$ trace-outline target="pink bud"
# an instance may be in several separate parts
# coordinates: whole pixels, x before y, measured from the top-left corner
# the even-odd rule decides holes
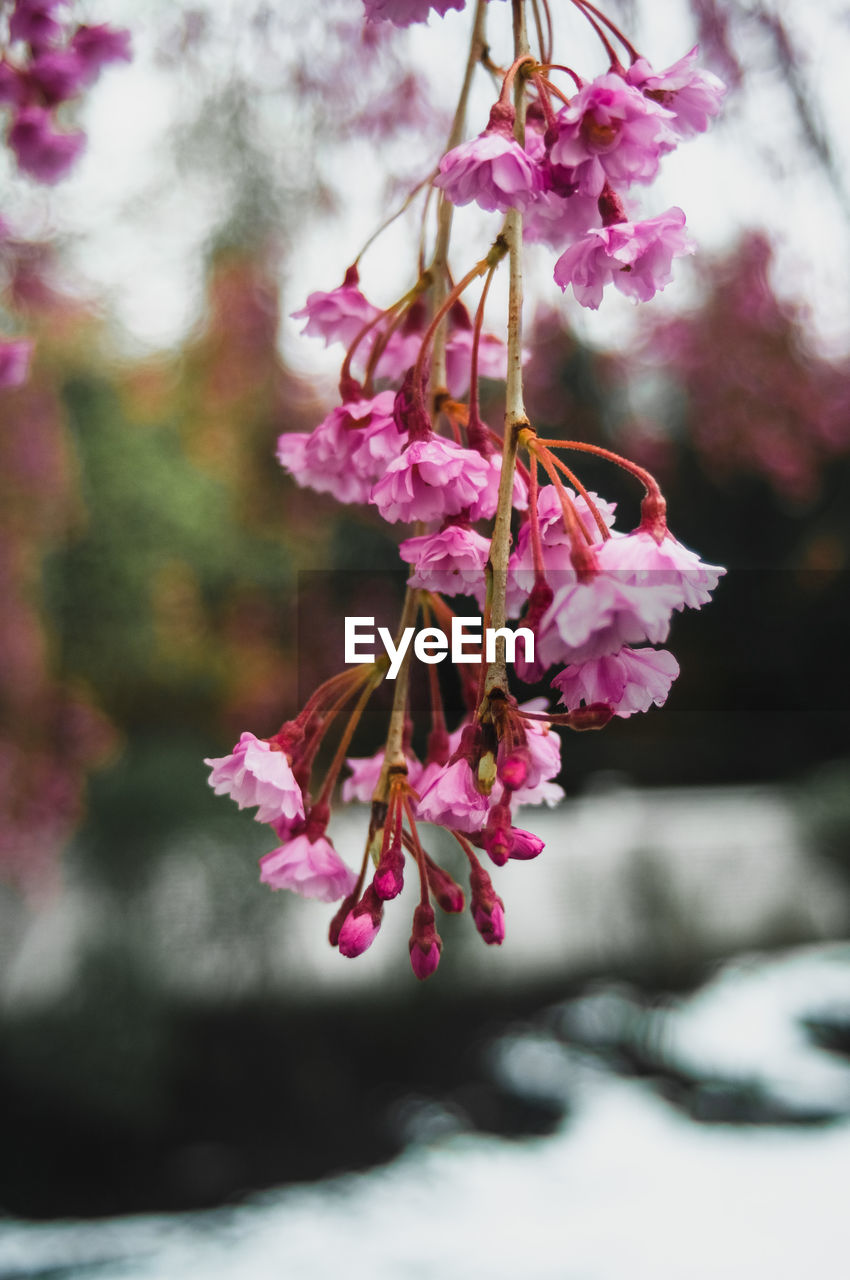
[[[498,777],[505,787],[513,791],[518,790],[525,785],[528,778],[531,756],[529,750],[524,747],[513,747],[500,761],[498,767]]]
[[[426,865],[428,882],[433,897],[444,912],[449,913],[461,913],[466,903],[462,889],[445,870],[429,859]]]
[[[345,898],[331,921],[329,928],[329,942],[332,947],[338,946],[341,927],[357,901],[356,894],[352,893]]]
[[[430,977],[438,966],[442,947],[442,940],[436,931],[434,912],[430,905],[422,903],[414,911],[413,928],[409,943],[411,965],[415,975],[420,981]]]
[[[487,945],[501,945],[505,936],[505,926],[504,905],[501,898],[497,897],[490,910],[486,910],[473,899],[472,906],[473,917],[476,928]]]
[[[383,903],[370,885],[360,901],[345,919],[339,931],[338,944],[340,953],[349,958],[359,956],[369,948],[377,935],[382,921],[383,911]]]
[[[401,891],[403,887],[404,856],[401,847],[401,829],[399,828],[389,845],[382,854],[372,882],[373,887],[378,898],[382,900],[389,900],[395,898]]]
[[[504,903],[500,897],[496,894],[489,875],[476,860],[471,866],[470,878],[471,898],[470,906],[476,928],[488,945],[501,945],[505,935]]]
[[[545,846],[544,842],[537,836],[523,829],[511,828],[512,844],[509,858],[517,860],[529,860],[538,856]]]

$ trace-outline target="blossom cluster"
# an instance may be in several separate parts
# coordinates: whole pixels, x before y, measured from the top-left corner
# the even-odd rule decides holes
[[[560,701],[552,711],[544,698],[520,702],[509,687],[504,657],[485,656],[459,673],[467,713],[449,733],[438,681],[430,680],[431,718],[425,748],[414,751],[408,699],[409,665],[396,678],[393,710],[385,745],[372,757],[351,757],[347,751],[363,708],[388,669],[383,658],[340,673],[316,691],[298,715],[267,740],[245,733],[230,755],[210,760],[212,785],[271,826],[280,843],[260,861],[263,883],[340,904],[329,937],[345,956],[361,955],[378,935],[385,903],[400,894],[408,864],[415,866],[421,889],[409,946],[415,976],[428,977],[438,965],[442,945],[434,911],[463,911],[467,892],[426,849],[422,829],[429,824],[451,833],[467,873],[470,912],[485,943],[500,944],[505,936],[504,906],[486,866],[537,857],[544,843],[518,823],[519,807],[559,802],[560,740],[555,726],[592,730],[664,704],[680,668],[665,644],[674,614],[706,605],[723,572],[682,545],[668,530],[664,498],[654,476],[611,451],[583,441],[542,439],[516,404],[523,354],[516,324],[509,323],[507,339],[483,331],[487,289],[503,258],[523,253],[523,237],[561,246],[554,280],[586,306],[598,307],[606,283],[643,302],[670,280],[671,259],[692,249],[678,208],[640,221],[627,217],[623,192],[655,178],[662,156],[684,138],[704,129],[721,104],[721,82],[697,68],[695,50],[660,75],[627,43],[632,63],[624,69],[603,33],[612,61],[607,73],[586,83],[572,72],[576,90],[570,99],[547,79],[555,60],[543,47],[539,61],[520,47],[482,134],[449,149],[429,183],[444,203],[477,205],[506,219],[485,256],[456,281],[447,269],[446,243],[398,300],[383,310],[361,292],[357,260],[335,290],[311,293],[296,315],[306,335],[343,347],[338,403],[311,432],[284,432],[278,441],[277,460],[297,484],[347,503],[364,504],[389,524],[411,526],[398,549],[410,572],[402,628],[421,616],[446,624],[456,597],[474,598],[488,623],[517,617],[534,636],[534,653],[516,661],[516,675],[528,684],[547,679]],[[638,528],[617,528],[615,506],[587,490],[559,452],[599,455],[630,471],[645,491]],[[346,765],[341,799],[372,805],[360,872],[346,866],[327,835],[335,788]],[[464,4],[403,0],[365,0],[368,18],[404,25]],[[478,378],[508,379],[504,434],[481,419]],[[350,715],[331,763],[318,787],[313,777],[319,746],[346,705]],[[464,294],[486,276],[473,318]],[[518,122],[513,98],[525,104]]]
[[[5,139],[21,173],[42,184],[54,184],[68,175],[85,146],[85,133],[80,129],[66,129],[60,121],[62,109],[95,81],[105,65],[130,58],[130,32],[104,24],[88,25],[72,22],[61,0],[12,0],[2,17],[6,29],[0,35],[0,104],[10,115]],[[0,388],[20,386],[27,378],[33,343],[24,338],[0,342]],[[12,233],[0,222],[0,248]]]

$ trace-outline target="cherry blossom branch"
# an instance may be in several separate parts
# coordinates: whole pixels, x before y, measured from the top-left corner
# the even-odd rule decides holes
[[[522,253],[522,213],[513,207],[506,215],[504,235],[509,247],[509,293],[505,427],[498,501],[487,567],[487,597],[490,607],[490,626],[503,629],[506,621],[506,594],[514,479],[519,433],[528,423],[523,400],[522,343],[523,270]],[[495,660],[489,665],[485,679],[485,702],[496,689],[507,695],[508,685],[504,638],[497,641]],[[514,52],[517,60],[530,53],[525,20],[525,0],[513,0]],[[525,80],[521,70],[515,83],[515,137],[522,145],[525,131]],[[525,65],[531,69],[533,61]]]

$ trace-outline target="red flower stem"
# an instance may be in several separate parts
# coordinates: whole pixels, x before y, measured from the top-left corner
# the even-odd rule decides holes
[[[538,461],[536,457],[531,460],[529,490],[529,516],[533,566],[536,581],[545,577],[538,510],[538,478],[537,473]]]
[[[479,378],[478,374],[479,356],[479,348],[486,301],[492,280],[498,264],[494,264],[489,270],[485,279],[474,320],[472,352],[470,371],[470,388],[469,393],[470,415],[478,419],[479,399]]]
[[[347,386],[353,381],[351,373],[351,364],[357,349],[361,342],[372,329],[383,320],[414,300],[417,295],[428,284],[423,285],[424,276],[420,278],[416,285],[405,295],[365,324],[357,333],[347,351],[340,372],[340,386],[341,394],[345,399]]]
[[[547,130],[556,123],[556,115],[551,104],[550,96],[553,92],[564,101],[566,101],[562,94],[558,94],[550,82],[541,75],[534,75],[533,80],[543,112]]]
[[[582,8],[589,10],[600,19],[625,48],[633,62],[637,61],[640,56],[636,49],[614,22],[610,19],[589,0],[578,0]]]
[[[545,51],[545,61],[551,61],[554,43],[554,36],[552,16],[550,6],[547,0],[541,0],[543,11],[545,16],[547,32],[547,41]]]
[[[584,82],[581,77],[571,68],[564,64],[548,63],[540,67],[541,73],[547,73],[551,71],[561,71],[569,75],[573,80],[577,89],[582,89]]]
[[[350,686],[347,696],[368,677],[374,664],[370,663],[364,663],[355,668],[340,672],[326,681],[315,690],[297,717],[297,721],[305,724],[309,723],[312,716],[320,711],[324,703],[336,695],[337,690],[342,687]],[[287,722],[284,722],[279,733],[285,730]]]
[[[558,474],[548,450],[544,450],[539,453],[541,463],[557,489],[561,504],[565,529],[573,545],[578,546],[581,538],[585,543],[590,544],[590,536],[579,517],[574,504],[566,490]]]
[[[463,81],[445,150],[450,151],[460,143],[464,135],[468,102],[476,67],[487,55],[486,26],[488,7],[487,0],[476,0],[466,66]],[[433,282],[433,303],[435,312],[443,303],[449,277],[448,258],[454,209],[452,203],[441,190],[437,210],[437,229],[431,267]],[[432,364],[433,384],[440,389],[445,382],[445,356],[446,324],[441,323],[435,335]]]
[[[569,105],[570,99],[561,91],[555,86],[551,80],[544,76],[537,77],[548,92],[552,94],[556,97],[565,105]],[[550,123],[547,115],[547,125]],[[578,87],[582,87],[579,83]]]
[[[367,682],[350,716],[314,806],[327,805],[355,731],[367,704],[374,690],[383,679],[385,673],[376,671]]]
[[[420,875],[420,901],[423,906],[428,906],[430,902],[427,874],[426,856],[419,839],[411,804],[408,797],[404,794],[402,801],[407,817],[412,841]]]
[[[603,541],[609,539],[611,534],[598,508],[585,487],[574,472],[560,459],[550,453],[551,461],[564,475],[580,496],[584,499],[594,519]]]
[[[470,843],[461,833],[456,830],[452,830],[451,833],[460,845],[470,863],[470,866],[474,869],[481,870],[481,864]]]
[[[473,280],[492,269],[508,251],[507,244],[501,235],[496,238],[486,257],[475,264],[449,293],[437,309],[423,338],[414,367],[413,380],[414,395],[422,395],[422,382],[425,359],[431,340],[444,317]],[[441,388],[432,388],[435,392]]]
[[[648,495],[659,500],[664,500],[660,487],[654,477],[645,469],[625,458],[601,446],[579,441],[563,440],[552,440],[540,438],[543,444],[550,449],[559,448],[590,453],[604,458],[614,463],[639,479],[644,486]]]
[[[534,64],[536,61],[529,51],[520,54],[514,61],[508,70],[505,76],[499,98],[499,102],[508,106],[514,80],[520,68],[529,63]]]
[[[572,0],[572,2],[579,10],[592,27],[603,45],[609,57],[612,68],[618,68],[620,64],[616,51],[600,26],[594,19],[591,14],[585,6],[582,0]]]
[[[547,49],[543,29],[540,7],[538,0],[532,0],[532,10],[540,55],[540,62],[545,62],[547,58]]]
[[[388,217],[367,239],[354,260],[353,266],[357,266],[367,251],[383,232],[389,228],[398,218],[404,214],[421,190],[427,186],[429,196],[431,189],[430,185],[439,170],[437,167],[413,187],[397,210]]]

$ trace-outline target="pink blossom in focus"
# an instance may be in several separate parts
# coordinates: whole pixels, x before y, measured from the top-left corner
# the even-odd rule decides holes
[[[414,440],[397,459],[388,465],[383,476],[372,488],[369,501],[378,508],[383,518],[392,523],[399,521],[432,520],[455,514],[475,503],[490,477],[488,463],[476,452],[436,435],[424,440]]]
[[[680,593],[676,587],[663,584],[649,587],[618,581],[611,576],[599,573],[592,581],[565,585],[556,591],[552,603],[541,620],[535,656],[544,667],[564,662],[576,663],[618,652],[624,645],[657,644],[667,639],[672,611],[679,605]]]
[[[378,21],[387,20],[400,27],[408,26],[414,23],[426,23],[432,9],[442,17],[450,10],[463,10],[466,0],[363,0],[366,17],[369,21]]]
[[[681,209],[674,207],[659,216],[639,222],[624,222],[589,230],[586,236],[564,252],[555,264],[554,279],[564,291],[571,283],[578,302],[592,309],[598,309],[605,284],[612,283],[621,292],[637,301],[648,301],[672,279],[672,258],[694,252],[694,246],[685,233],[685,216]]]
[[[486,464],[485,481],[475,501],[471,503],[468,509],[468,516],[471,521],[493,518],[497,507],[502,463],[502,452],[494,452],[485,459]],[[528,502],[527,483],[518,470],[514,474],[512,504],[517,511],[527,510]]]
[[[662,649],[625,647],[617,653],[569,666],[555,676],[551,684],[560,691],[562,704],[570,710],[595,703],[605,703],[612,707],[616,716],[626,718],[637,712],[646,712],[652,704],[660,706],[665,702],[673,681],[679,673],[679,665],[672,653]]]
[[[671,112],[673,117],[669,126],[682,138],[691,137],[706,130],[710,119],[719,113],[726,87],[716,75],[695,66],[699,49],[696,45],[682,58],[665,71],[656,74],[645,58],[640,58],[627,70],[626,80]]]
[[[560,497],[555,486],[549,483],[538,490],[537,510],[543,568],[553,589],[578,580],[570,557],[572,545],[570,536],[565,527]],[[518,533],[516,546],[509,561],[506,603],[510,617],[518,615],[535,582],[533,549],[530,518],[522,522]],[[600,534],[590,508],[583,498],[565,485],[566,494],[572,499],[576,513],[583,526],[596,542],[600,542]],[[611,504],[591,491],[589,495],[606,527],[612,528],[616,504]]]
[[[303,797],[294,777],[287,756],[280,750],[273,750],[266,740],[256,738],[251,732],[244,732],[231,754],[221,758],[205,759],[204,763],[211,767],[212,771],[209,782],[217,795],[229,794],[241,809],[258,805],[256,820],[265,823],[273,823],[280,818],[291,819],[304,817]]]
[[[305,831],[260,859],[260,881],[273,889],[289,889],[303,896],[327,902],[337,901],[352,891],[357,878],[354,872],[346,865],[325,835],[311,840]]]
[[[663,107],[646,97],[617,74],[608,73],[585,85],[559,113],[557,119],[558,136],[550,148],[550,159],[553,164],[571,169],[579,194],[595,197],[600,195],[607,179],[616,185],[635,181],[648,182],[656,176],[660,156],[676,142],[669,123],[673,115]]]
[[[347,915],[339,931],[338,942],[340,953],[348,958],[355,958],[363,953],[372,945],[382,923],[384,907],[383,902],[377,895],[374,888],[370,884],[366,889],[361,899]]]
[[[63,133],[55,131],[50,113],[41,107],[32,106],[21,109],[15,117],[7,137],[9,145],[15,155],[21,171],[41,182],[52,184],[64,178],[70,170],[84,147],[85,137],[82,131]]]
[[[314,292],[309,294],[304,307],[292,313],[292,319],[306,319],[302,334],[323,338],[327,347],[334,342],[339,342],[348,347],[363,327],[380,314],[379,309],[367,300],[356,285],[344,284],[329,292]]]
[[[475,201],[483,210],[506,212],[513,207],[524,211],[540,189],[539,170],[517,141],[501,131],[488,129],[477,137],[457,146],[441,159],[439,175],[434,179],[434,184],[444,190],[447,198],[459,207]]]
[[[352,401],[337,407],[310,433],[285,433],[278,438],[277,458],[300,486],[331,493],[341,502],[366,502],[374,480],[384,472],[388,460],[398,455],[404,443],[392,418],[393,392],[385,391],[371,398]]]
[[[489,806],[489,799],[477,790],[472,770],[467,760],[460,759],[451,764],[441,767],[427,789],[423,788],[416,807],[417,817],[424,821],[466,832],[475,832],[481,829],[485,823]]]
[[[28,380],[29,368],[34,342],[27,340],[0,341],[0,389],[20,386]]]
[[[630,534],[614,537],[598,550],[598,561],[600,568],[616,574],[618,580],[648,587],[663,585],[678,593],[678,602],[674,607],[679,610],[685,607],[698,608],[710,602],[710,593],[717,587],[719,579],[727,572],[724,567],[704,564],[697,554],[686,547],[668,533],[659,544],[650,532],[639,528]]]
[[[438,532],[410,538],[400,544],[399,553],[403,561],[415,567],[408,581],[410,586],[450,595],[472,595],[483,609],[486,588],[484,572],[489,554],[490,541],[467,526],[450,524]]]

